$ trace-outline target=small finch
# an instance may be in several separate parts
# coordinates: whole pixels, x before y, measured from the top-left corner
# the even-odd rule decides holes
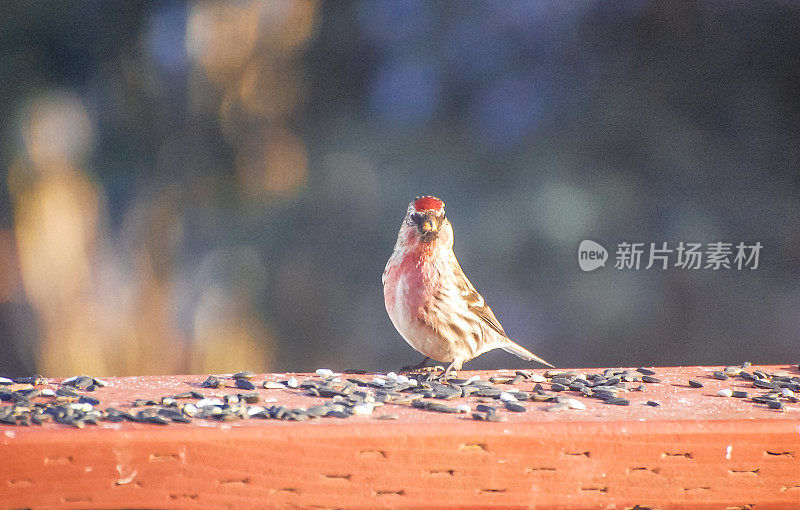
[[[411,202],[399,232],[397,241],[382,277],[386,310],[394,326],[408,344],[421,353],[427,358],[450,363],[443,375],[445,379],[452,369],[459,370],[463,363],[493,349],[500,348],[528,361],[535,361],[552,367],[552,365],[509,339],[493,312],[464,274],[453,251],[453,229],[445,214],[443,201],[433,196],[423,196]]]

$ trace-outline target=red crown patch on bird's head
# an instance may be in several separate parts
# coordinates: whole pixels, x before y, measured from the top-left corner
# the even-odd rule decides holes
[[[416,199],[414,203],[415,210],[419,212],[430,210],[441,211],[444,209],[444,205],[443,201],[438,198],[431,196],[424,196]]]

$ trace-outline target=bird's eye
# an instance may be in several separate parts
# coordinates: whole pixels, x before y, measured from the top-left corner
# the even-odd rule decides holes
[[[421,222],[421,215],[415,212],[410,215],[410,220],[412,224],[419,225]]]

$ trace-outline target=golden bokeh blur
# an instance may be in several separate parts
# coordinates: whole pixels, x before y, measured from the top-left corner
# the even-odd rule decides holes
[[[210,282],[199,286],[193,313],[175,309],[175,295],[184,292],[178,255],[187,213],[181,208],[192,192],[207,199],[214,194],[167,185],[152,194],[134,201],[124,216],[122,236],[113,236],[107,227],[109,217],[104,187],[93,179],[90,156],[96,137],[90,116],[80,98],[70,91],[52,90],[33,97],[20,109],[18,130],[21,143],[8,173],[8,186],[14,205],[13,243],[0,230],[0,259],[6,268],[20,268],[0,275],[0,299],[10,299],[20,283],[40,322],[41,333],[37,349],[36,369],[52,377],[82,373],[123,375],[238,370],[243,367],[266,371],[273,357],[275,338],[252,297],[237,295],[237,290]],[[308,155],[305,141],[289,128],[289,119],[302,98],[300,49],[316,34],[319,4],[312,0],[289,0],[277,2],[198,2],[188,7],[184,40],[186,54],[192,66],[185,95],[202,110],[217,112],[220,126],[234,149],[238,189],[249,200],[266,201],[298,194],[308,183]],[[124,79],[133,84],[141,77],[123,70]],[[191,325],[182,324],[178,314],[191,315]],[[151,81],[142,90],[158,93]]]

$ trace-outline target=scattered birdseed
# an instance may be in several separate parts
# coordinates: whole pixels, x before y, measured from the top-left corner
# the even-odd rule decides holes
[[[255,385],[247,378],[237,378],[235,381],[235,386],[240,389],[249,390],[253,390],[255,389]]]
[[[717,371],[713,372],[713,377],[719,380],[725,380],[730,379],[728,375],[721,371]]]
[[[694,388],[703,388],[704,386],[704,384],[696,380],[689,380],[689,385]]]
[[[270,381],[266,380],[268,381],[264,381],[263,386],[266,389],[285,389],[286,387],[287,386],[279,382],[274,381]]]
[[[726,388],[718,391],[717,395],[721,397],[731,397],[733,393],[732,389]]]
[[[646,383],[659,383],[662,381],[661,380],[655,377],[648,375],[643,375],[641,378],[642,381]]]
[[[363,416],[372,414],[374,408],[373,404],[369,403],[364,403],[353,406],[351,410],[352,414],[355,415]]]
[[[329,377],[333,377],[334,373],[331,369],[320,368],[315,371],[316,375],[320,377],[326,378]]]
[[[506,416],[498,414],[488,414],[485,419],[485,421],[492,422],[505,422],[509,420]]]
[[[458,406],[457,404],[457,409],[462,413],[469,413],[471,412],[471,408],[469,405],[465,404],[459,404]]]
[[[426,402],[425,409],[432,411],[444,413],[450,413],[455,414],[460,412],[457,408],[449,406],[436,402]]]
[[[578,400],[573,398],[569,398],[566,403],[568,404],[571,409],[581,410],[585,410],[586,409],[586,405],[582,402]]]
[[[655,371],[643,367],[640,367],[635,370],[640,373],[648,376],[652,376],[655,375]]]
[[[748,397],[748,393],[745,391],[744,391],[737,390],[732,392],[732,396],[736,398],[746,398]]]
[[[232,375],[232,378],[237,379],[252,379],[256,374],[250,371],[242,371],[236,373]]]
[[[646,405],[653,407],[660,407],[661,404],[659,402],[651,400],[646,401]]]
[[[292,377],[285,382],[286,386],[290,388],[298,388],[299,384],[296,378]]]
[[[623,406],[627,406],[630,405],[630,401],[624,398],[619,397],[615,397],[604,401],[606,404]]]
[[[516,402],[512,401],[505,401],[505,406],[507,410],[514,412],[523,413],[521,412],[525,412],[528,410],[524,406]]]
[[[512,393],[508,392],[502,392],[499,396],[500,400],[504,402],[515,402],[518,400]]]
[[[784,409],[784,405],[782,402],[778,401],[768,401],[766,404],[770,409],[774,409],[783,411]]]

